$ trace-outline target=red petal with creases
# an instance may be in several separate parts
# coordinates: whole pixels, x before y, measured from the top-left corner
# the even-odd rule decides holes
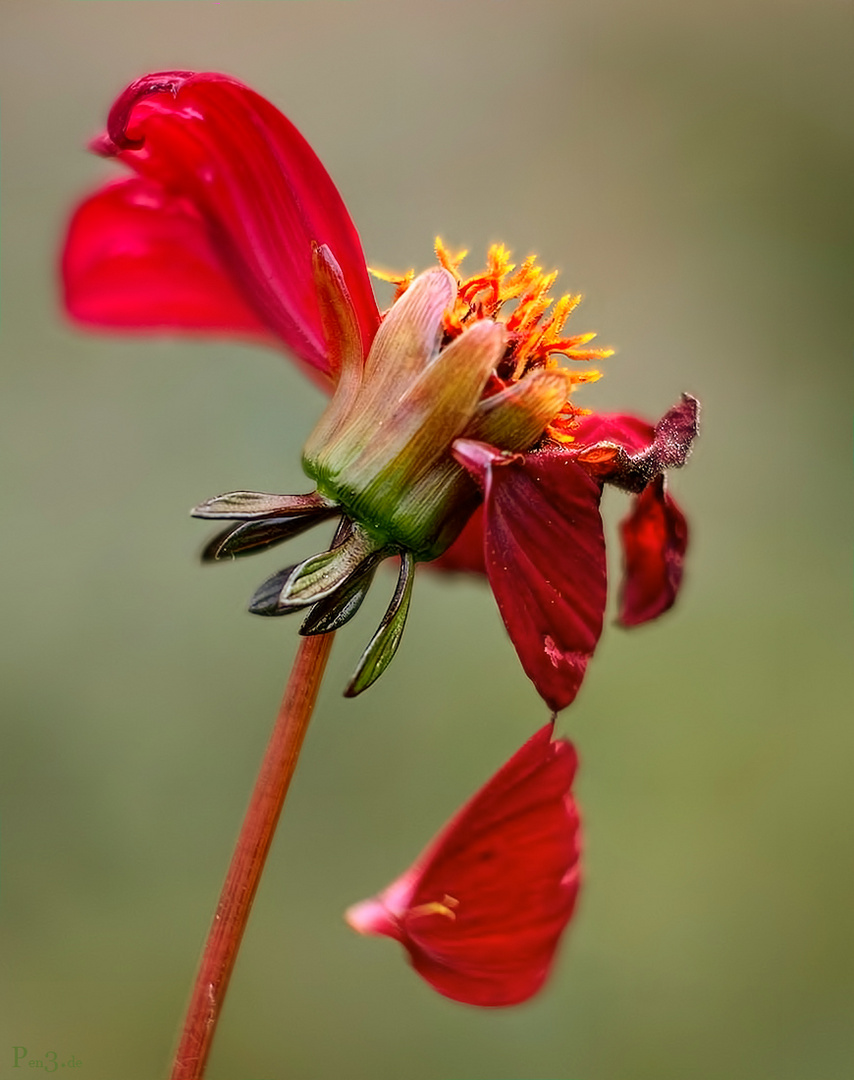
[[[176,329],[192,332],[212,332],[271,342],[276,339],[249,307],[229,277],[209,239],[201,216],[184,200],[166,195],[161,186],[135,177],[111,184],[82,203],[72,217],[63,258],[66,310],[80,322],[102,326],[157,330]]]
[[[682,511],[665,490],[664,477],[660,475],[635,498],[631,513],[620,525],[624,554],[624,575],[620,593],[619,622],[626,627],[636,626],[659,616],[673,605],[682,580],[684,559],[688,541],[688,526]]]
[[[326,373],[327,359],[312,271],[312,242],[327,244],[340,265],[356,312],[366,352],[379,321],[359,239],[345,206],[324,167],[295,127],[266,100],[230,77],[207,73],[167,72],[144,77],[125,90],[111,110],[108,132],[94,144],[99,153],[116,155],[142,177],[159,186],[168,200],[181,200],[198,215],[216,259],[255,318],[307,364]],[[76,251],[66,254],[65,266],[77,265]],[[187,319],[179,314],[178,328],[186,329]],[[74,280],[66,282],[70,293],[76,289]],[[75,243],[85,239],[78,228]],[[129,264],[118,263],[116,273]]]
[[[574,700],[601,632],[606,596],[605,548],[599,506],[601,487],[561,450],[544,449],[524,454],[504,455],[483,443],[459,439],[454,445],[454,454],[484,489],[486,571],[503,619],[525,670],[548,705],[557,712]]]
[[[437,991],[455,1000],[478,1006],[509,1006],[526,1000],[539,990],[549,973],[559,942],[572,914],[578,893],[580,840],[578,811],[570,790],[577,763],[574,747],[566,740],[551,741],[551,724],[536,733],[447,825],[413,867],[375,899],[355,906],[346,917],[359,932],[389,935],[405,944],[414,967]]]

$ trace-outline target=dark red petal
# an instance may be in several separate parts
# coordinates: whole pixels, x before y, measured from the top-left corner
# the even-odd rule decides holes
[[[690,395],[683,393],[681,401],[671,408],[652,429],[645,421],[624,414],[585,417],[575,431],[575,441],[565,448],[565,453],[572,457],[596,480],[614,484],[628,491],[639,492],[665,469],[683,467],[698,431],[699,402]]]
[[[257,318],[307,364],[327,372],[327,356],[312,271],[312,242],[328,245],[340,267],[356,311],[365,353],[380,321],[358,236],[337,190],[316,155],[292,124],[267,101],[232,78],[210,73],[165,72],[143,77],[126,90],[111,110],[107,134],[95,144],[99,153],[116,155],[143,177],[160,185],[164,192],[189,204],[204,223],[209,241],[235,286]]]
[[[562,451],[537,451],[525,454],[505,455],[486,444],[467,440],[456,440],[453,453],[483,488],[485,513],[485,550],[487,573],[503,619],[525,671],[551,709],[558,711],[574,700],[601,632],[606,596],[605,548],[599,509],[601,487]]]
[[[683,467],[691,451],[694,439],[698,436],[700,406],[699,401],[690,394],[683,393],[680,402],[670,408],[656,425],[652,449],[656,467],[660,470]]]
[[[673,605],[682,579],[684,559],[688,541],[688,528],[686,520],[678,506],[665,490],[664,477],[660,474],[634,501],[632,511],[620,525],[624,556],[624,575],[621,588],[618,620],[624,627],[636,626],[659,616]]]
[[[482,503],[476,509],[459,536],[445,553],[426,565],[443,570],[486,574],[486,568],[484,546],[484,519]]]
[[[270,342],[276,340],[238,293],[209,240],[202,219],[186,201],[167,195],[159,185],[135,177],[109,185],[82,203],[71,218],[62,266],[67,311],[78,321],[99,326],[198,332],[210,331]]]
[[[403,942],[415,968],[436,990],[452,999],[479,1006],[505,1006],[520,1003],[535,994],[547,977],[561,936],[573,912],[578,892],[580,843],[578,811],[570,790],[577,763],[575,750],[566,740],[551,741],[551,725],[547,725],[525,744],[440,833],[414,866],[377,898],[350,909],[347,920],[360,932],[385,934]]]

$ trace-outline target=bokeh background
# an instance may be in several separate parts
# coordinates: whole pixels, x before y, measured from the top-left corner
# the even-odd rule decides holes
[[[82,1080],[148,1080],[163,1075],[230,851],[296,644],[296,625],[244,613],[254,585],[284,562],[281,551],[215,569],[194,562],[207,529],[186,515],[193,503],[229,488],[300,491],[299,450],[323,402],[281,355],[227,343],[87,336],[63,322],[55,282],[56,253],[69,208],[111,169],[82,150],[120,89],[147,69],[222,69],[250,83],[296,121],[341,187],[373,264],[402,269],[430,265],[433,235],[472,249],[470,268],[496,239],[561,270],[561,283],[588,296],[572,322],[620,349],[582,403],[658,416],[687,389],[704,401],[704,434],[688,467],[671,481],[693,524],[689,571],[677,611],[631,634],[609,625],[580,697],[558,724],[579,745],[586,844],[584,897],[548,990],[516,1011],[476,1011],[441,999],[413,974],[394,943],[354,936],[340,912],[402,871],[438,827],[547,716],[515,658],[486,587],[422,572],[400,656],[378,685],[354,703],[339,694],[391,591],[392,577],[340,637],[239,962],[209,1071],[210,1080],[543,1080],[833,1080],[854,1074],[852,906],[851,414],[852,370],[852,9],[848,0],[604,0],[354,0],[350,2],[3,0],[0,15],[2,102],[2,600],[0,1077],[14,1077],[12,1046],[77,1058]],[[609,491],[605,507],[611,538],[626,503]]]

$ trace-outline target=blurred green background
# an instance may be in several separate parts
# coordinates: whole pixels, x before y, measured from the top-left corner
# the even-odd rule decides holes
[[[487,588],[422,572],[400,656],[379,685],[353,703],[339,695],[393,583],[340,637],[241,956],[209,1070],[210,1080],[535,1080],[834,1080],[854,1074],[852,906],[851,412],[852,376],[852,8],[848,0],[645,0],[355,0],[348,2],[4,0],[0,8],[2,101],[3,601],[0,1078],[14,1077],[12,1046],[79,1059],[81,1080],[151,1080],[164,1074],[205,932],[296,643],[295,623],[251,618],[244,607],[257,582],[290,559],[278,552],[215,569],[194,562],[207,529],[186,515],[193,503],[229,488],[300,491],[299,451],[322,401],[281,355],[225,343],[88,336],[64,324],[55,289],[56,250],[72,204],[111,170],[82,149],[125,84],[149,69],[218,69],[242,78],[290,115],[317,150],[353,211],[370,262],[400,269],[430,265],[433,235],[472,249],[472,272],[488,242],[503,240],[521,257],[532,251],[587,298],[572,323],[620,349],[582,403],[658,416],[686,389],[703,399],[705,430],[689,466],[671,482],[693,525],[688,578],[676,612],[633,634],[608,626],[580,697],[558,724],[580,747],[587,875],[581,906],[547,991],[516,1011],[476,1011],[439,998],[409,970],[395,943],[356,937],[340,913],[399,873],[440,825],[547,717],[509,645]],[[625,500],[609,491],[605,511],[612,537]]]

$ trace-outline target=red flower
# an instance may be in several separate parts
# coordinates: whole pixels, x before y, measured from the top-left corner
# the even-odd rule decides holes
[[[635,493],[634,506],[622,530],[625,561],[619,620],[629,627],[659,615],[674,603],[688,536],[684,516],[665,490],[663,470],[683,465],[696,432],[697,402],[687,396],[655,426],[629,415],[589,416],[568,402],[569,392],[596,374],[557,366],[556,356],[585,361],[608,354],[586,346],[592,335],[560,336],[578,297],[563,296],[546,315],[553,278],[527,259],[515,273],[504,248],[493,247],[485,271],[465,281],[458,272],[461,259],[437,247],[442,268],[397,280],[399,295],[380,319],[357,233],[336,188],[312,150],[286,118],[255,92],[223,75],[168,72],[143,77],[121,94],[94,149],[129,166],[137,175],[113,182],[82,203],[71,221],[62,264],[67,309],[76,320],[101,327],[227,334],[282,345],[335,394],[306,448],[304,463],[318,490],[304,497],[235,492],[200,505],[197,516],[235,521],[207,547],[206,558],[219,559],[263,550],[326,517],[342,517],[333,547],[271,577],[256,593],[250,610],[272,616],[308,607],[303,634],[333,630],[354,615],[382,558],[400,556],[400,583],[385,619],[361,660],[348,692],[357,693],[378,677],[394,653],[406,619],[415,561],[486,572],[523,667],[552,711],[572,702],[600,635],[606,598],[605,553],[598,503],[605,481]]]
[[[574,747],[565,740],[551,741],[552,728],[549,724],[536,733],[457,814],[410,869],[374,899],[355,905],[345,914],[349,924],[362,933],[386,935],[403,943],[414,967],[437,991],[455,1000],[478,1006],[507,1006],[523,1002],[537,992],[547,978],[562,934],[573,912],[579,887],[579,814],[570,790],[577,763]]]

